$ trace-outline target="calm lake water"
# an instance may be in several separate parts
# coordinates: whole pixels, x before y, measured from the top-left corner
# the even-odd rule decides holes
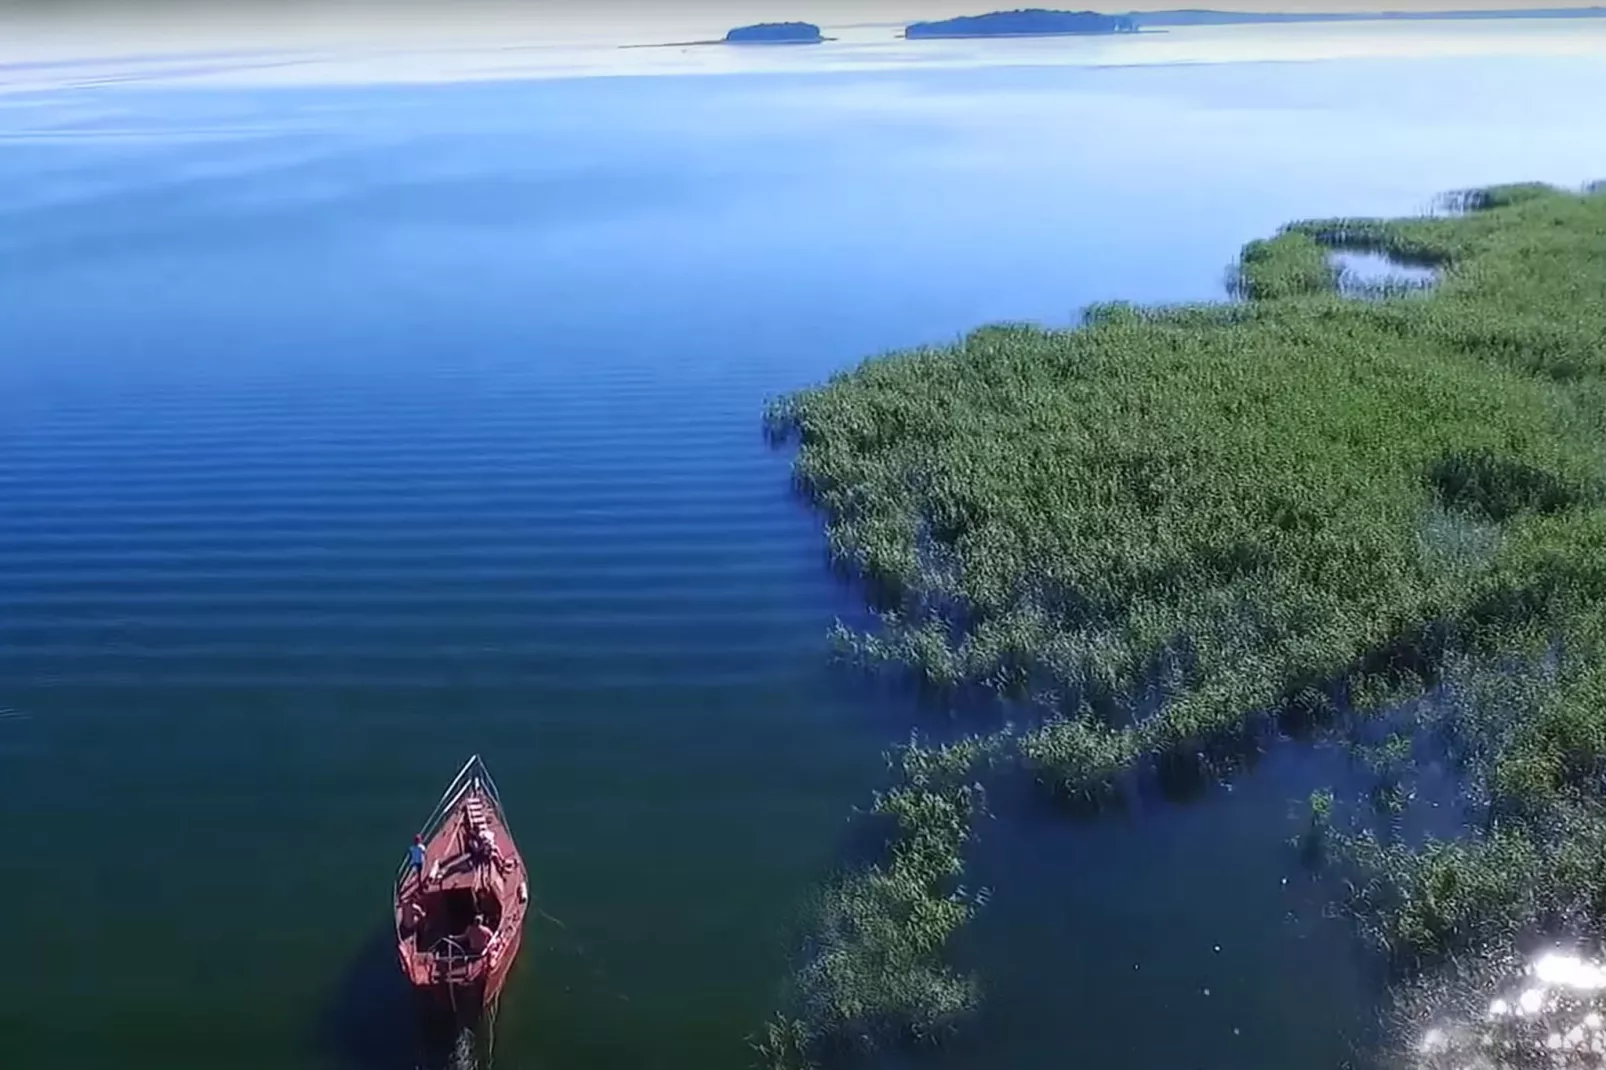
[[[0,972],[0,1030],[7,1067],[392,1067],[407,1038],[389,1000],[388,881],[410,834],[468,753],[486,755],[532,869],[540,908],[497,1028],[501,1066],[712,1069],[747,1065],[744,1038],[776,1005],[800,897],[841,858],[848,815],[884,777],[880,753],[917,715],[826,662],[825,629],[857,599],[826,572],[820,524],[789,492],[788,458],[760,438],[761,403],[890,348],[945,340],[988,320],[1068,321],[1091,300],[1212,300],[1239,245],[1295,217],[1412,212],[1446,189],[1531,177],[1573,184],[1604,175],[1606,71],[1591,57],[1500,57],[1105,68],[992,68],[325,87],[61,87],[0,97],[0,870],[10,968]],[[1286,846],[1292,802],[1339,769],[1333,756],[1281,753],[1229,791],[1091,826],[1019,816],[986,824],[974,876],[997,894],[959,950],[992,995],[974,1028],[931,1064],[957,1068],[1337,1066],[1367,1034],[1371,999],[1342,927],[1323,922]]]

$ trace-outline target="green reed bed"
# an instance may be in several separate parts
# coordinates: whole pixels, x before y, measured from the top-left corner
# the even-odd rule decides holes
[[[796,478],[826,512],[832,552],[867,579],[884,615],[875,633],[842,637],[859,656],[904,663],[935,685],[982,683],[1059,708],[1064,716],[1023,739],[1022,750],[1046,779],[1074,789],[1147,755],[1201,748],[1256,713],[1309,697],[1383,662],[1429,657],[1446,632],[1508,626],[1605,590],[1606,511],[1599,509],[1606,458],[1593,396],[1606,356],[1606,197],[1491,192],[1492,207],[1457,218],[1303,223],[1245,252],[1246,305],[1216,309],[1097,309],[1080,330],[987,327],[953,346],[885,356],[772,407],[771,426],[799,439]],[[1444,282],[1429,294],[1365,304],[1336,297],[1321,240],[1337,235],[1445,264]]]
[[[1606,675],[1596,668],[1606,610],[1606,197],[1525,185],[1462,194],[1456,216],[1300,222],[1244,249],[1230,303],[1153,310],[1115,303],[1089,309],[1078,328],[984,327],[956,344],[883,356],[770,406],[771,432],[797,440],[796,479],[825,514],[832,555],[862,580],[881,618],[868,633],[837,626],[841,647],[866,662],[901,667],[939,689],[987,688],[1042,711],[1027,729],[993,746],[1060,793],[1098,794],[1156,760],[1202,760],[1289,714],[1312,721],[1435,676],[1452,650],[1485,659],[1521,640],[1561,644],[1562,668],[1531,695],[1494,697],[1432,730],[1453,740],[1488,801],[1469,839],[1418,847],[1332,830],[1357,876],[1354,903],[1398,960],[1419,964],[1568,908],[1606,909],[1606,823],[1592,799],[1606,754]],[[906,945],[896,910],[862,888],[899,867],[897,849],[887,867],[848,878],[831,893],[851,927],[829,920],[845,975],[811,965],[816,1023],[858,1021],[875,1002],[859,978],[898,975],[899,968],[854,969]],[[1366,301],[1341,298],[1328,252],[1336,247],[1373,249],[1439,268],[1439,283],[1425,292]],[[899,887],[938,888],[964,839],[948,833],[952,854]],[[948,820],[914,807],[900,814],[907,843]],[[956,906],[916,944],[924,957],[964,918]],[[881,987],[890,1003],[918,1008],[921,1000]],[[956,987],[939,1015],[963,1005]],[[1389,776],[1404,776],[1396,747]]]
[[[809,916],[809,939],[783,1011],[768,1023],[754,1045],[764,1065],[780,1070],[808,1067],[827,1054],[872,1049],[884,1040],[927,1041],[937,1038],[975,1005],[976,980],[957,974],[944,962],[949,938],[970,918],[984,894],[973,895],[958,883],[964,867],[962,852],[985,805],[983,787],[976,778],[1003,747],[1003,735],[928,748],[915,739],[891,753],[896,785],[876,795],[865,818],[889,827],[884,861],[839,875],[818,890]]]

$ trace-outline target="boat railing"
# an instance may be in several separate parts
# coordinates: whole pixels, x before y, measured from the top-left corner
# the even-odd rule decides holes
[[[470,950],[457,937],[443,937],[434,944],[425,955],[432,976],[438,980],[465,979],[482,960],[487,960],[494,968],[500,933],[487,944],[483,951],[477,952]]]
[[[434,838],[466,793],[477,788],[493,809],[499,821],[506,824],[498,791],[478,754],[471,757],[453,779],[418,833],[427,842]],[[396,873],[396,888],[401,888],[410,869],[410,863],[404,858]]]
[[[478,787],[500,816],[502,808],[499,794],[482,761],[478,755],[474,755],[465,764],[442,795],[420,832],[428,839],[440,826],[462,798],[471,788]]]

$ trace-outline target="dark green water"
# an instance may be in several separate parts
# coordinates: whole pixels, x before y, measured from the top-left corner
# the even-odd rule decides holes
[[[497,1029],[500,1066],[742,1067],[745,1035],[775,1006],[799,898],[842,854],[846,817],[882,778],[881,748],[906,734],[915,712],[827,664],[825,629],[858,603],[826,570],[818,521],[789,494],[787,463],[758,433],[762,401],[892,347],[941,340],[989,319],[1067,320],[1086,301],[1211,299],[1237,246],[1292,217],[1409,211],[1442,189],[1536,176],[1574,183],[1602,170],[1578,86],[1600,78],[1585,62],[1502,60],[1091,70],[1017,70],[248,91],[97,88],[0,99],[0,880],[7,924],[0,1018],[6,1068],[395,1066],[405,1028],[389,998],[388,881],[408,837],[465,756],[480,751],[498,779],[547,919],[534,922]],[[1239,789],[1125,824],[1074,828],[1028,819],[989,826],[977,866],[999,895],[960,950],[997,996],[943,1066],[1159,1065],[1335,1064],[1367,1005],[1342,938],[1287,918],[1286,806],[1319,774],[1296,761]],[[1445,118],[1438,103],[1450,89],[1475,121]]]

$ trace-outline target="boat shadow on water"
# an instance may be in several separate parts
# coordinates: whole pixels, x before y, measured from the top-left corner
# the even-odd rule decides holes
[[[370,934],[338,983],[326,1007],[319,1029],[321,1046],[341,1065],[356,1070],[488,1070],[492,1066],[488,1019],[466,1028],[449,1014],[430,1014],[420,1005],[397,967],[395,933],[386,926]]]

